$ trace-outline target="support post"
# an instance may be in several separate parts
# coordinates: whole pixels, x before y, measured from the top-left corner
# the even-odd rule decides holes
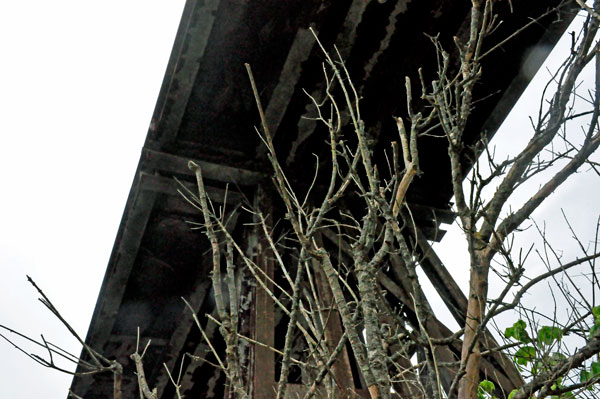
[[[254,345],[253,372],[253,399],[275,399],[274,387],[275,381],[275,361],[273,351],[263,346]],[[270,347],[274,347],[275,320],[274,303],[266,291],[257,285],[255,288],[254,318],[254,339]],[[268,278],[273,279],[274,275],[274,262],[268,242],[262,233],[260,226],[255,229],[256,249],[256,263],[262,270]],[[267,223],[272,222],[273,208],[271,198],[264,188],[259,185],[256,194],[255,207],[268,216]],[[265,283],[269,290],[273,290],[273,285],[268,279]]]

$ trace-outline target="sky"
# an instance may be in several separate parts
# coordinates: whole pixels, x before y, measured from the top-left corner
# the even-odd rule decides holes
[[[589,245],[595,233],[597,219],[600,215],[598,200],[600,196],[600,177],[587,166],[583,166],[542,203],[529,220],[522,225],[522,231],[515,233],[515,252],[521,247],[526,252],[533,243],[533,250],[525,265],[525,276],[532,277],[547,270],[534,251],[543,251],[542,240],[534,224],[546,229],[547,239],[561,255],[563,264],[583,255],[573,238],[562,212],[585,245]],[[537,114],[542,93],[546,84],[570,51],[571,39],[570,32],[578,33],[583,19],[583,13],[577,16],[547,58],[498,130],[489,146],[499,161],[514,155],[525,146],[533,134],[529,117]],[[452,226],[441,226],[449,231],[442,241],[433,245],[435,251],[454,276],[465,276],[455,279],[464,292],[468,292],[469,259],[465,237],[456,221]],[[555,310],[547,284],[539,284],[523,299],[527,305],[549,315]],[[557,170],[556,168],[533,179],[518,189],[508,204],[515,211]],[[589,98],[588,90],[592,90],[594,81],[593,61],[581,74],[577,94]],[[435,309],[445,309],[443,302],[435,292],[430,283],[426,282],[426,291]],[[581,121],[568,126],[568,137],[575,142],[581,138]],[[489,298],[495,298],[504,286],[492,273],[490,287]],[[517,317],[510,313],[498,318],[501,331],[516,321]],[[454,331],[458,326],[449,314],[440,312],[442,320]],[[574,106],[580,112],[591,108],[579,99]],[[567,305],[559,302],[558,315],[565,318]],[[590,159],[600,162],[600,155],[597,151]],[[496,186],[492,185],[485,198],[490,198]],[[465,181],[465,193],[469,192]],[[508,206],[502,214],[507,214]],[[553,262],[554,268],[559,263]],[[559,167],[565,164],[558,162]],[[582,285],[589,286],[582,281]]]
[[[26,273],[34,279],[84,339],[86,334],[165,71],[184,4],[184,0],[108,0],[100,2],[58,0],[0,1],[0,178],[3,193],[0,197],[0,323],[38,338],[42,332],[46,339],[64,346],[79,355],[80,350],[68,333],[37,300],[38,295],[26,281]],[[0,340],[0,398],[65,398],[72,377],[39,366]]]
[[[0,2],[0,149],[0,178],[4,193],[0,198],[0,323],[35,337],[43,333],[45,338],[77,354],[81,351],[66,331],[37,300],[38,295],[26,281],[26,274],[32,277],[81,336],[85,337],[153,111],[184,4],[184,0],[107,0],[103,2],[30,0]],[[72,378],[39,366],[0,340],[0,398],[65,398]],[[565,230],[555,212],[566,204],[571,204],[573,222],[581,229],[590,229],[590,214],[599,213],[593,195],[579,195],[585,187],[598,186],[598,179],[587,175],[560,189],[535,216],[551,222],[554,230]],[[497,135],[499,147],[523,138],[528,114],[539,86],[535,86],[526,94]],[[463,241],[459,230],[454,226],[448,236],[435,248],[455,275],[465,275],[466,262],[458,256],[457,246]],[[459,284],[466,288],[466,279],[458,279]]]

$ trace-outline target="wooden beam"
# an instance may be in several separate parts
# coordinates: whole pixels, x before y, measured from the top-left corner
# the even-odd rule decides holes
[[[391,253],[390,258],[393,271],[396,276],[396,280],[402,288],[406,296],[410,298],[408,302],[403,302],[415,316],[417,315],[414,307],[413,290],[407,277],[408,271],[402,258],[396,254]],[[414,329],[424,329],[426,334],[433,338],[445,338],[453,334],[452,332],[434,316],[425,320],[418,320],[419,325],[414,325]],[[448,363],[460,360],[456,354],[447,346],[437,346],[435,349],[435,355],[439,362],[444,362]],[[456,372],[449,368],[440,368],[440,378],[444,389],[448,391]],[[427,300],[425,294],[419,289],[418,295],[424,300],[423,306],[427,308],[432,315],[436,315],[434,311]]]
[[[379,48],[372,55],[368,62],[364,66],[364,74],[363,85],[369,78],[383,53],[388,49],[391,39],[395,32],[397,24],[397,19],[399,15],[406,12],[408,7],[407,5],[411,0],[398,0],[388,17],[388,21],[385,30],[386,32],[384,37],[379,43]]]
[[[273,387],[275,381],[275,357],[273,351],[262,346],[255,345],[253,348],[254,352],[253,367],[253,380],[254,399],[275,399],[275,391]],[[254,340],[274,348],[275,340],[275,314],[273,301],[267,292],[257,284],[255,288],[254,315]],[[257,238],[256,257],[256,263],[270,280],[274,278],[274,259],[267,240],[260,231],[260,226],[257,226],[256,231]],[[270,196],[259,186],[256,196],[257,209],[261,209],[266,215],[273,215],[273,209]],[[265,284],[269,290],[273,291],[273,283],[266,279]]]
[[[391,254],[390,257],[393,270],[400,278],[396,279],[401,283],[397,284],[389,277],[382,272],[377,273],[377,278],[379,283],[396,297],[414,314],[413,300],[411,296],[412,288],[408,285],[408,281],[405,277],[408,273],[402,261],[398,255]],[[325,237],[340,247],[344,254],[352,259],[352,251],[350,246],[343,237],[338,235],[330,229],[323,229],[322,232]],[[441,338],[446,336],[439,335],[442,328],[449,331],[443,324],[437,320],[433,320],[422,321],[426,329],[431,336],[435,338]],[[456,356],[445,346],[437,347],[437,355],[441,362],[452,362],[457,360]],[[451,370],[444,369],[441,374],[443,386],[447,389],[453,377]],[[431,309],[429,303],[427,302],[423,305]],[[418,324],[413,327],[419,329]]]
[[[325,334],[325,340],[330,353],[333,353],[343,335],[343,329],[341,319],[330,288],[326,278],[319,263],[313,260],[313,267],[315,278],[315,283],[321,302],[318,306],[322,306],[327,310],[322,310],[322,319],[327,321],[325,326],[323,326]],[[348,354],[346,348],[344,348],[332,366],[332,371],[333,377],[341,392],[340,399],[352,398],[356,388],[354,382],[352,371]]]
[[[157,171],[166,172],[166,174],[173,174],[194,176],[194,172],[189,169],[188,162],[191,160],[201,167],[203,178],[243,186],[255,185],[265,177],[262,173],[220,164],[193,159],[150,149],[144,148],[142,152],[141,162],[145,171]]]
[[[178,319],[175,330],[166,344],[166,358],[162,358],[162,363],[169,369],[172,375],[176,376],[179,370],[176,361],[183,355],[182,350],[192,328],[196,328],[192,312],[187,306],[184,306]],[[194,290],[186,300],[191,304],[195,315],[197,314],[211,287],[211,280],[205,276],[209,274],[199,273],[203,277],[196,282]],[[167,374],[162,367],[156,370],[156,381],[155,386],[158,391],[158,398],[162,397],[163,392],[166,386],[170,381]],[[191,362],[195,364],[194,368],[198,366],[198,362]]]
[[[357,28],[362,20],[362,16],[370,2],[362,0],[353,0],[348,10],[341,29],[338,33],[336,38],[335,43],[343,59],[347,59],[355,43]],[[317,126],[317,121],[314,120],[314,107],[312,101],[307,97],[305,101],[305,108],[306,112],[300,117],[297,123],[298,135],[293,142],[289,153],[286,159],[286,163],[290,164],[295,161],[296,153],[301,144],[313,134]],[[310,88],[310,95],[317,99],[323,95],[324,89],[324,84],[322,83]]]
[[[265,113],[265,117],[270,130],[275,135],[283,118],[302,72],[302,64],[308,59],[316,41],[309,29],[299,28],[289,51],[277,84],[270,99]],[[261,143],[258,150],[259,154],[266,155],[266,147]]]
[[[517,387],[512,380],[504,373],[503,369],[498,369],[486,358],[482,358],[481,365],[481,370],[483,375],[497,382],[502,389],[508,392]],[[445,362],[452,362],[460,360],[458,356],[460,353],[462,344],[460,340],[456,340],[448,346],[436,346],[436,353],[438,357],[438,361]],[[452,335],[453,332],[446,327],[441,321],[434,317],[424,322],[424,326],[428,333],[433,338],[446,338]],[[450,383],[456,372],[445,367],[442,374],[442,379],[444,387],[448,389]],[[389,280],[389,276],[387,279],[382,276],[383,272],[379,274],[378,279],[386,289],[394,295],[398,291]],[[412,301],[403,303],[414,313]],[[405,286],[401,290],[405,292],[410,288]],[[401,286],[402,284],[404,280],[401,280]],[[398,266],[402,266],[399,262]]]
[[[212,287],[212,280],[208,277],[212,268],[212,257],[205,257],[199,266],[201,269],[195,282],[193,291],[186,299],[193,309],[193,313],[187,306],[184,306],[176,323],[176,327],[169,340],[166,352],[166,359],[162,360],[166,368],[170,369],[171,375],[175,375],[179,372],[177,360],[183,357],[182,349],[183,349],[190,332],[193,328],[197,328],[193,316],[194,314],[204,319],[204,315],[197,315],[200,309],[207,297]],[[158,397],[161,397],[165,387],[170,381],[168,375],[161,366],[155,373],[157,375],[155,386],[159,393]],[[200,362],[192,361],[188,366],[185,374],[192,374],[196,367],[200,366]],[[212,336],[212,332],[216,329],[216,323],[209,322],[210,329],[206,329],[208,336]],[[237,223],[237,214],[234,214],[230,220],[230,226],[232,231]],[[216,308],[213,312],[213,316],[216,316]],[[196,356],[203,356],[203,354],[193,354]],[[206,343],[198,345],[205,347]]]
[[[413,383],[419,379],[418,370],[413,368],[413,365],[410,359],[414,354],[415,344],[409,344],[404,347],[398,341],[394,341],[389,348],[389,352],[395,357],[394,362],[398,370],[402,372],[401,378],[393,378],[393,387],[397,394],[402,398],[421,399],[425,399],[425,392],[418,386]],[[406,296],[407,300],[409,299],[403,289],[399,286],[384,273],[381,272],[377,274],[377,279],[382,286],[398,298]],[[398,321],[394,314],[394,311],[382,294],[380,304],[380,314],[384,322],[393,327]]]
[[[459,325],[464,325],[467,305],[467,301],[466,297],[452,276],[443,264],[433,249],[429,244],[424,234],[419,228],[408,223],[410,229],[411,229],[422,254],[422,258],[419,262],[423,271],[438,293]]]
[[[286,390],[285,399],[297,399],[301,398],[305,395],[308,390],[308,387],[302,384],[289,383]],[[371,398],[367,390],[363,389],[353,389],[349,397],[359,399],[369,399]],[[327,396],[326,393],[321,390],[317,389],[317,393],[312,398],[324,398]]]
[[[429,226],[422,226],[421,230],[427,240],[438,242],[445,236],[446,232],[446,230],[441,229],[436,226],[437,227]]]
[[[198,360],[192,359],[185,368],[182,374],[180,382],[181,387],[180,389],[182,394],[186,397],[194,386],[193,375],[197,368],[202,367],[205,363],[204,358],[206,358],[208,353],[210,353],[210,346],[205,342],[200,342],[195,348],[192,356],[196,357]],[[205,332],[208,337],[213,337],[217,331],[217,323],[210,322],[204,326]],[[211,315],[217,318],[217,312],[215,308]],[[215,374],[221,371],[215,367]],[[159,392],[159,399],[163,393]],[[178,365],[174,365],[177,370]]]
[[[148,139],[158,141],[159,146],[174,139],[178,133],[200,65],[201,60],[206,49],[215,19],[216,12],[220,4],[220,0],[189,0],[180,24],[182,28],[176,36],[184,39],[177,42],[171,53],[170,69],[163,83],[163,87],[167,87],[166,92],[160,95],[149,132]]]
[[[140,187],[141,176],[138,174],[131,191],[116,240],[102,285],[86,340],[88,345],[101,353],[111,334],[134,263],[156,198],[156,192],[145,190]],[[85,377],[74,378],[72,388],[78,395],[85,397],[93,378]],[[86,355],[82,351],[82,356]]]
[[[433,221],[437,223],[438,225],[442,223],[447,224],[452,224],[456,217],[456,213],[449,209],[442,209],[424,205],[412,203],[408,203],[407,206],[415,220],[422,220]]]
[[[362,17],[369,3],[368,1],[360,0],[353,0],[345,19],[341,30],[338,34],[335,42],[343,59],[347,59],[349,56],[356,40],[357,30],[358,26],[362,20]]]
[[[140,185],[142,189],[151,192],[165,194],[173,196],[180,196],[178,190],[180,186],[174,179],[155,175],[151,175],[141,171],[140,178]],[[236,205],[240,203],[242,198],[241,194],[234,191],[226,191],[217,187],[206,186],[207,195],[213,202],[222,203],[226,200],[228,205]],[[188,190],[189,190],[193,193],[197,193],[197,185],[187,182],[182,182]]]
[[[513,364],[504,355],[494,352],[491,356],[501,369],[496,368],[488,359],[483,358],[481,367],[483,374],[497,381],[503,389],[509,391],[521,384],[520,377]],[[410,297],[411,287],[406,285],[406,278],[407,272],[403,267],[403,263],[397,255],[391,253],[392,264],[398,276],[397,280],[401,285],[396,284],[390,277],[381,272],[377,276],[379,283],[401,301],[414,313],[413,302]],[[445,338],[453,334],[448,328],[436,318],[424,322],[425,328],[433,338]],[[444,362],[450,362],[459,360],[454,353],[460,353],[460,344],[459,340],[451,345],[454,350],[450,351],[445,345],[437,347],[439,359]],[[331,241],[339,246],[347,256],[352,256],[351,247],[345,240],[330,229],[323,229],[322,233]],[[483,340],[485,347],[490,348],[498,346],[489,332],[485,333]],[[448,369],[441,377],[446,388],[453,377],[453,373]],[[453,278],[452,283],[456,284]],[[424,304],[429,307],[428,303]]]

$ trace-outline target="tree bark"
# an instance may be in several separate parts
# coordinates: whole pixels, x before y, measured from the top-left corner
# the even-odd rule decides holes
[[[477,395],[479,382],[480,350],[480,341],[477,333],[485,313],[488,286],[489,264],[486,262],[485,257],[481,250],[476,250],[473,257],[470,275],[470,285],[464,337],[461,354],[461,366],[465,367],[465,373],[459,384],[458,399],[476,399]]]

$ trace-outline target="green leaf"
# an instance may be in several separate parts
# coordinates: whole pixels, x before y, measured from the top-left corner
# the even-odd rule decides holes
[[[515,362],[519,365],[526,365],[530,362],[532,362],[535,358],[536,352],[534,347],[530,346],[526,346],[521,348],[514,354]]]
[[[507,399],[511,399],[515,396],[518,391],[518,389],[513,389],[509,394]]]
[[[581,383],[585,383],[595,378],[600,377],[600,362],[592,362],[591,366],[589,371],[584,369],[580,371],[580,381]],[[591,385],[586,389],[590,390],[593,390],[595,386]]]
[[[589,381],[591,375],[589,371],[584,369],[585,370],[581,370],[580,375],[580,381],[581,383],[585,383],[585,382]]]
[[[480,382],[479,387],[481,389],[486,392],[491,394],[495,390],[495,386],[493,382],[488,380],[484,380]]]
[[[581,383],[585,383],[589,381],[591,377],[591,373],[587,370],[583,369],[585,370],[581,370],[580,375],[580,381]],[[591,385],[587,387],[587,390],[593,390],[593,385]]]
[[[547,346],[552,344],[556,340],[560,340],[563,334],[562,329],[552,326],[544,326],[538,331],[537,342],[541,345],[545,345]]]
[[[596,306],[592,308],[592,313],[594,316],[596,322],[600,322],[600,306]]]
[[[589,331],[589,335],[590,339],[600,335],[600,322],[597,321],[590,329]]]
[[[548,362],[550,366],[554,366],[557,364],[561,361],[566,359],[568,357],[562,353],[556,352],[554,352],[550,354],[548,358]]]
[[[519,320],[514,323],[512,327],[506,328],[504,334],[507,339],[514,338],[519,341],[523,343],[529,343],[531,340],[526,330],[527,324],[523,320]]]
[[[591,371],[591,377],[594,378],[599,377],[600,375],[600,362],[592,362],[590,369]]]
[[[557,377],[556,382],[557,387],[562,387],[562,385],[563,377]]]
[[[535,359],[532,361],[531,372],[532,374],[536,375],[542,372],[547,371],[548,368],[545,362],[541,359]]]
[[[600,306],[596,306],[592,308],[592,313],[594,317],[594,325],[590,328],[589,335],[590,338],[593,338],[597,336],[600,336]]]

